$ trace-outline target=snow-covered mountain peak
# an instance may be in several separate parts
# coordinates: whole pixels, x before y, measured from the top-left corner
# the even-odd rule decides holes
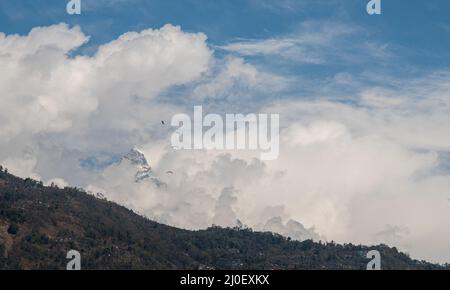
[[[143,152],[136,148],[132,148],[122,159],[125,159],[131,162],[131,164],[136,165],[143,167],[147,167],[150,168],[150,167],[146,158]]]

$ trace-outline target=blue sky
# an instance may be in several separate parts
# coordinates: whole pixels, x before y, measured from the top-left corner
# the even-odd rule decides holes
[[[407,3],[402,0],[386,0],[382,2],[383,12],[382,16],[370,16],[365,12],[366,0],[329,1],[319,0],[285,0],[279,1],[261,0],[217,0],[213,1],[197,0],[155,0],[151,1],[131,0],[82,0],[83,10],[81,16],[71,16],[66,13],[64,0],[16,1],[0,0],[0,30],[8,34],[14,33],[25,34],[33,27],[65,22],[74,25],[80,25],[85,33],[91,36],[89,45],[83,52],[88,53],[94,49],[95,45],[109,41],[128,31],[139,31],[146,28],[158,28],[168,23],[181,26],[184,31],[203,32],[208,36],[210,44],[221,45],[241,39],[261,39],[274,38],[295,33],[302,22],[309,21],[336,23],[343,23],[365,29],[364,33],[356,35],[356,42],[364,39],[388,45],[399,58],[389,64],[388,68],[396,70],[405,65],[412,66],[405,69],[404,73],[414,72],[414,69],[424,70],[449,67],[450,59],[450,13],[450,2],[443,0],[434,0],[426,1],[414,0]],[[323,69],[328,71],[328,67],[322,66]]]

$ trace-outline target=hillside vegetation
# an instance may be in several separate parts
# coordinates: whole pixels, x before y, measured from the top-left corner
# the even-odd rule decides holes
[[[194,231],[182,230],[154,222],[112,202],[97,198],[75,188],[60,189],[54,186],[47,187],[35,180],[18,178],[1,169],[0,174],[0,269],[65,269],[67,262],[66,255],[69,250],[74,249],[80,252],[82,269],[365,269],[368,260],[365,256],[368,251],[374,248],[351,244],[341,245],[333,243],[316,243],[310,240],[299,242],[271,233],[254,232],[249,229],[228,229],[213,227],[206,230]],[[383,269],[441,269],[441,266],[413,260],[396,249],[381,245],[375,248],[381,252]]]

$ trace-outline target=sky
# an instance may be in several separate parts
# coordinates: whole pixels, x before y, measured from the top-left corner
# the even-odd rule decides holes
[[[274,231],[300,239],[307,238],[369,244],[385,243],[410,253],[412,257],[437,262],[450,262],[450,93],[450,2],[443,0],[416,1],[382,0],[382,15],[367,15],[365,0],[328,1],[322,0],[154,0],[82,0],[81,15],[67,15],[65,1],[0,0],[0,163],[19,176],[36,178],[45,182],[82,187],[92,192],[101,192],[108,198],[164,223],[191,229],[205,228],[211,225],[234,226],[237,220],[258,230]],[[208,113],[275,113],[280,115],[280,157],[273,161],[260,161],[253,152],[242,151],[188,150],[174,151],[170,145],[171,127],[161,125],[161,120],[169,122],[174,113],[192,114],[194,105],[202,105]],[[135,183],[136,167],[120,159],[135,146],[144,153],[152,170],[152,179]]]

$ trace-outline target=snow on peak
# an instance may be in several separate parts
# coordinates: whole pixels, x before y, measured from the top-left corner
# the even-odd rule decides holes
[[[148,167],[150,170],[150,167],[146,158],[143,152],[136,148],[134,148],[130,150],[122,159],[125,159],[131,162],[133,165],[137,165],[143,167]]]
[[[125,156],[123,156],[120,162],[121,163],[125,161],[129,162],[131,165],[135,166],[137,170],[136,173],[135,177],[135,181],[138,182],[144,179],[151,177],[151,168],[143,152],[136,148],[132,148]]]

